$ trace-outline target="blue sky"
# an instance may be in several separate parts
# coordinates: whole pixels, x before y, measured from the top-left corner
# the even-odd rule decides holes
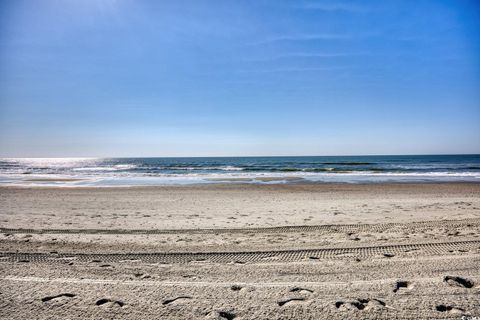
[[[323,155],[374,154],[480,153],[480,4],[474,0],[388,1],[253,1],[203,0],[182,1],[46,0],[41,1],[1,0],[0,5],[0,156],[26,157],[119,156]]]

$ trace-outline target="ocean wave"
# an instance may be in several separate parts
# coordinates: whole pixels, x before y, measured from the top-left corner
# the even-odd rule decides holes
[[[347,171],[340,173],[332,173],[332,175],[342,175],[373,176],[402,176],[406,177],[410,176],[421,177],[423,176],[426,177],[476,177],[480,178],[480,172],[389,172],[381,171],[383,172],[369,171]]]
[[[367,162],[324,162],[321,164],[328,165],[347,165],[351,166],[364,165],[373,165],[377,163]]]
[[[168,170],[189,171],[216,171],[214,170],[221,171],[240,171],[244,170],[244,168],[232,166],[165,166],[163,167],[151,167],[147,169],[152,170]]]
[[[80,172],[84,171],[93,172],[116,171],[126,171],[130,170],[135,169],[139,166],[135,164],[116,164],[118,165],[108,166],[96,166],[88,167],[90,166],[84,167],[77,167],[71,168],[71,170],[76,172],[80,171]]]
[[[220,167],[221,170],[230,171],[243,171],[244,169],[244,168],[232,166],[227,166],[223,167]]]
[[[354,172],[354,171],[343,168],[325,167],[327,168],[305,168],[300,170],[300,171],[305,172],[319,172],[317,173],[324,172],[341,173]]]
[[[256,184],[273,183],[293,183],[301,181],[307,181],[313,183],[326,183],[330,182],[345,183],[405,182],[450,182],[454,181],[461,182],[480,182],[480,172],[465,172],[461,173],[443,172],[414,173],[374,172],[305,172],[248,172],[238,171],[210,173],[192,171],[186,174],[174,173],[140,174],[132,172],[116,172],[112,174],[106,171],[102,174],[92,175],[87,171],[80,172],[76,174],[64,175],[41,174],[23,175],[6,175],[0,174],[0,185],[31,185],[79,186],[111,186],[192,184],[215,183],[252,183]]]
[[[118,164],[114,166],[116,168],[122,170],[126,170],[133,169],[138,167],[138,165],[134,164]]]
[[[243,171],[238,171],[220,172],[222,171],[210,172],[191,170],[184,173],[171,171],[169,172],[115,172],[111,173],[106,171],[98,175],[98,177],[119,178],[139,178],[143,177],[162,178],[207,178],[230,177],[248,178],[265,177],[296,177],[296,176],[309,178],[335,177],[339,178],[352,176],[377,177],[471,177],[480,178],[480,172],[402,172],[380,171],[376,171],[328,170],[328,168],[323,171],[291,171],[287,170],[283,171],[259,171],[255,172]]]
[[[81,167],[79,168],[73,168],[72,171],[93,171],[91,172],[98,171],[116,171],[120,170],[114,167]]]
[[[301,167],[270,167],[266,168],[262,167],[250,167],[244,169],[244,171],[251,172],[332,172],[343,173],[347,172],[366,171],[374,171],[378,172],[385,171],[387,170],[383,168],[364,168],[348,169],[344,167],[311,167],[307,168]]]
[[[474,172],[459,174],[432,172],[425,174],[388,173],[362,172],[344,173],[322,172],[293,172],[259,173],[232,172],[226,173],[193,173],[187,174],[162,174],[146,175],[124,174],[91,176],[87,174],[80,174],[75,176],[67,175],[30,175],[26,177],[0,175],[0,185],[55,186],[76,187],[89,186],[98,186],[102,187],[119,186],[172,185],[214,183],[246,183],[259,184],[282,183],[296,183],[303,181],[314,183],[364,183],[387,182],[442,182],[461,181],[480,182],[480,173]]]

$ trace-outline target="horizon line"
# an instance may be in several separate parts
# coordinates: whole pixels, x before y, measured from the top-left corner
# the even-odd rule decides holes
[[[287,157],[369,157],[392,156],[480,156],[480,153],[432,153],[430,154],[371,154],[357,155],[353,154],[343,155],[254,155],[232,156],[80,156],[62,157],[58,156],[46,157],[6,157],[0,156],[0,159],[107,159],[112,158],[121,159],[144,158],[253,158],[257,158],[261,157],[264,158]]]

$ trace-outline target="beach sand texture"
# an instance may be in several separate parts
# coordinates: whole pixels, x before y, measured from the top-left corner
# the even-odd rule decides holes
[[[0,187],[0,319],[83,319],[88,318],[119,319],[438,319],[480,316],[480,184],[466,183],[426,184],[325,184],[249,185],[243,184],[159,187],[73,188],[35,188]]]

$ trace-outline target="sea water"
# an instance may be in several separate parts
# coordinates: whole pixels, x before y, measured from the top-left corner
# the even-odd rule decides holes
[[[306,182],[311,183],[367,183],[390,182],[480,182],[480,155],[397,155],[393,156],[319,156],[285,157],[202,157],[180,158],[0,158],[0,185],[50,185],[73,186],[159,185],[211,183],[254,183],[265,184]]]

